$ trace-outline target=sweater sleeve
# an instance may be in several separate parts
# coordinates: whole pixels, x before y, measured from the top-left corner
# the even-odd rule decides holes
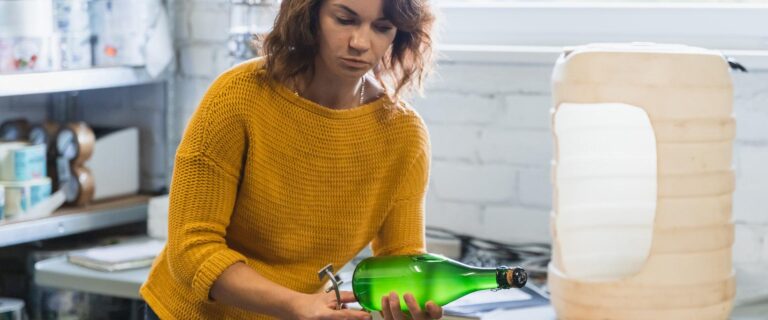
[[[425,215],[425,198],[428,186],[430,166],[430,157],[429,142],[422,145],[420,151],[406,172],[401,183],[398,188],[397,195],[391,206],[381,227],[372,242],[372,249],[375,256],[417,254],[425,253],[424,225]]]
[[[168,264],[172,275],[177,281],[190,287],[192,292],[201,299],[208,300],[211,286],[226,268],[239,261],[246,261],[245,256],[229,248],[226,241],[227,231],[235,204],[245,145],[245,131],[241,120],[232,111],[220,104],[217,92],[221,84],[214,84],[204,98],[190,120],[176,154],[169,198],[169,229],[167,247]]]

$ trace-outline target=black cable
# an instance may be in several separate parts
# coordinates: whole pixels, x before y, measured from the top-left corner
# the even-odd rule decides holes
[[[532,277],[546,275],[546,269],[550,259],[551,253],[551,246],[546,243],[533,242],[517,243],[506,243],[488,239],[481,238],[470,235],[460,233],[444,228],[427,226],[425,235],[429,238],[443,240],[459,240],[461,251],[459,261],[466,264],[481,267],[493,267],[504,264],[513,265],[519,265],[526,269]]]

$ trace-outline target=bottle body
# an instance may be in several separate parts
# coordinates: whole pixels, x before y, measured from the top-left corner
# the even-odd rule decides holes
[[[505,267],[493,268],[482,268],[472,267],[439,255],[429,254],[421,255],[377,257],[365,259],[358,264],[353,275],[352,285],[355,296],[360,304],[368,310],[381,311],[381,298],[392,292],[396,292],[400,298],[401,309],[406,312],[407,306],[402,298],[405,293],[413,294],[422,309],[428,300],[442,306],[472,292],[481,290],[499,288],[522,287],[527,279],[525,271],[519,268],[511,269]]]

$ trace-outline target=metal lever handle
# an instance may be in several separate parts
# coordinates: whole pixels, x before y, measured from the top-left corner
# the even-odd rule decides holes
[[[330,287],[325,291],[326,293],[334,290],[337,298],[336,305],[336,310],[340,310],[342,307],[340,292],[339,287],[344,281],[337,275],[333,275],[333,268],[332,264],[329,264],[324,267],[318,271],[318,276],[321,281],[327,276],[332,283],[332,287]]]

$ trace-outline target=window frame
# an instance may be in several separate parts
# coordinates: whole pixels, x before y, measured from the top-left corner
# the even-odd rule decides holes
[[[552,63],[564,47],[597,42],[643,42],[678,43],[718,50],[744,64],[747,68],[768,69],[768,5],[745,3],[670,3],[608,2],[604,3],[576,2],[539,2],[454,0],[434,2],[438,16],[438,32],[437,47],[441,60]]]

